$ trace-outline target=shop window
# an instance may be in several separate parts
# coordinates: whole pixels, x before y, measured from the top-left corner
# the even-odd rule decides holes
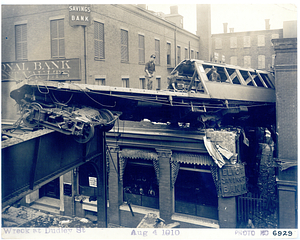
[[[60,19],[58,20],[51,20],[50,24],[51,34],[51,54],[52,58],[64,58],[65,56],[65,48],[64,23],[64,19]]]
[[[15,49],[16,55],[16,60],[27,60],[27,24],[22,24],[20,25],[16,25],[15,28],[15,41],[16,47],[15,45],[16,51]]]
[[[94,43],[95,55],[95,59],[103,59],[105,58],[104,43],[104,23],[94,22]]]
[[[175,212],[180,213],[202,217],[213,219],[218,219],[218,200],[217,191],[209,167],[205,166],[197,166],[196,168],[194,164],[181,164],[181,165],[175,185]],[[190,165],[188,166],[181,167],[184,165]]]
[[[152,164],[152,161],[148,160],[142,160],[134,161],[128,160],[124,173],[123,188],[124,186],[124,201],[129,202],[130,204],[159,209],[159,189],[155,172],[154,168]]]
[[[156,58],[155,59],[155,63],[156,65],[160,65],[160,40],[156,39],[155,40],[155,54]]]

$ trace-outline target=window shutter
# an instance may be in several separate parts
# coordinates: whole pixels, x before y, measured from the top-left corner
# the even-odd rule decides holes
[[[23,25],[16,25],[15,28],[15,35],[16,57],[17,60],[22,60],[27,59],[27,25],[25,24],[21,24]]]
[[[94,42],[95,54],[95,58],[100,59],[104,59],[104,24],[96,22],[95,21],[94,28]]]
[[[139,35],[138,37],[139,41],[139,63],[145,63],[145,50],[144,37],[143,35]]]
[[[121,30],[121,60],[124,61],[128,61],[128,32],[125,30]]]

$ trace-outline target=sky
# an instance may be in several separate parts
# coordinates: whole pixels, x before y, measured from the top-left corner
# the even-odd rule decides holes
[[[211,18],[212,34],[223,33],[223,23],[228,23],[228,28],[234,28],[234,32],[250,31],[261,30],[265,30],[265,19],[270,19],[270,25],[271,29],[279,29],[283,28],[283,22],[286,21],[297,20],[297,3],[292,2],[285,4],[268,1],[270,4],[263,4],[264,1],[259,1],[262,3],[258,3],[252,0],[252,3],[240,4],[233,3],[225,4],[211,3]],[[172,4],[147,4],[148,9],[158,12],[163,12],[166,14],[170,14],[170,6],[178,5],[178,13],[183,16],[183,28],[193,33],[196,33],[196,4],[176,4],[176,2]]]

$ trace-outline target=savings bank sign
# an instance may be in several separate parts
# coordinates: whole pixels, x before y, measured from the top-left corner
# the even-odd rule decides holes
[[[91,23],[91,19],[90,15],[91,11],[91,7],[88,5],[70,5],[69,8],[69,20],[70,26],[79,26],[77,25],[85,26],[89,26]]]

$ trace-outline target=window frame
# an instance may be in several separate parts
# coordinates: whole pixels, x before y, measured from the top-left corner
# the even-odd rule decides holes
[[[121,44],[121,62],[129,62],[129,34],[128,30],[122,29],[121,30],[121,34],[120,38]],[[124,35],[126,32],[126,36]],[[125,39],[123,38],[126,37]]]
[[[102,23],[98,21],[94,21],[94,51],[95,55],[94,56],[95,60],[104,60],[105,58],[105,35],[104,31],[105,31],[104,27],[104,23]],[[98,37],[97,39],[96,32],[96,27],[98,25]],[[100,26],[102,26],[102,36],[100,36]],[[100,46],[99,51],[96,51],[97,48],[95,47],[98,45]],[[101,49],[101,45],[102,47],[102,52]]]
[[[138,34],[138,52],[139,60],[139,64],[145,64],[145,36],[141,34]]]
[[[28,50],[27,41],[28,37],[27,30],[27,23],[23,23],[25,24],[16,24],[14,28],[15,32],[15,59],[18,60],[28,60]],[[20,51],[18,51],[18,44],[20,47]],[[20,35],[17,33],[19,33],[18,29],[20,29]]]
[[[64,22],[65,24],[64,18],[60,19],[56,19],[50,20],[50,30],[51,48],[51,58],[59,59],[60,58],[65,58],[65,29]],[[56,42],[57,51],[57,55],[54,54],[54,43]],[[56,33],[57,37],[53,36],[54,32],[55,29],[52,28],[56,27]],[[53,25],[55,22],[56,26]],[[64,36],[61,36],[61,32],[62,34]]]

